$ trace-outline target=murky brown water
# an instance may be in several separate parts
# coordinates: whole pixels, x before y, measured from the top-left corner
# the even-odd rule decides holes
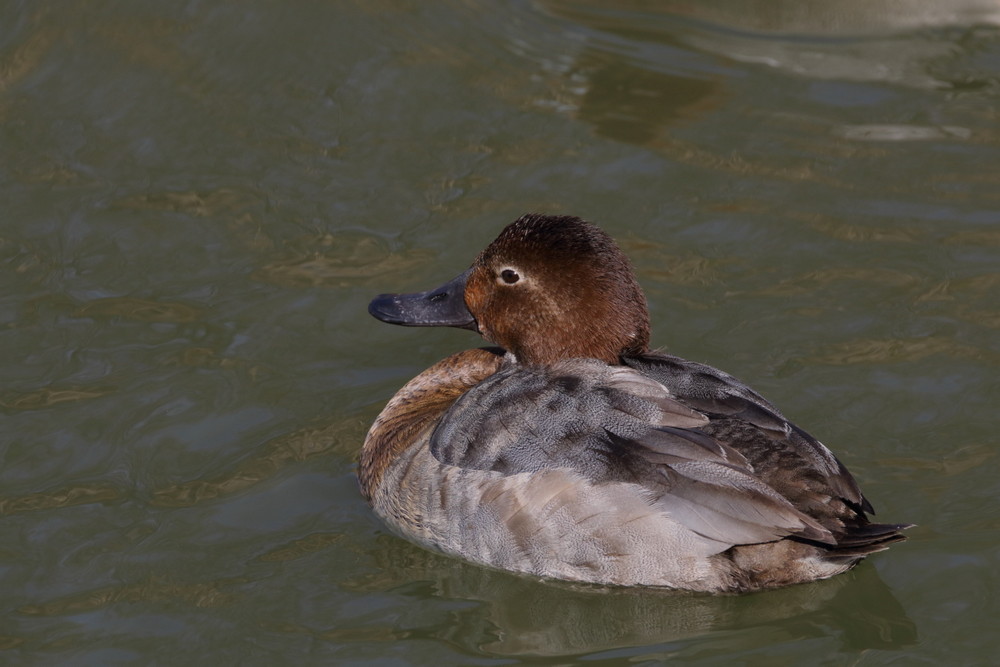
[[[752,3],[536,2],[134,2],[13,2],[0,7],[0,660],[10,664],[512,664],[651,664],[668,658],[704,664],[989,664],[998,652],[1000,517],[996,424],[1000,370],[1000,2],[780,2]],[[366,303],[375,293],[429,287],[457,273],[502,226],[524,211],[572,213],[602,223],[632,255],[649,296],[655,343],[742,376],[835,450],[856,475],[884,520],[916,522],[911,539],[835,580],[756,595],[720,598],[584,589],[490,572],[427,553],[387,534],[358,495],[352,467],[367,426],[393,392],[419,370],[453,351],[479,344],[469,332],[391,328],[366,316]]]

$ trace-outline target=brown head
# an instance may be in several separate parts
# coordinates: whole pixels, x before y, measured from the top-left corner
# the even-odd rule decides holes
[[[642,353],[648,349],[649,327],[645,297],[634,276],[629,260],[611,238],[597,227],[575,217],[528,214],[508,226],[479,255],[469,270],[434,291],[407,295],[382,295],[373,300],[368,311],[382,321],[413,326],[455,326],[477,330],[483,337],[513,353],[520,363],[547,366],[561,359],[577,357],[596,358],[615,365],[622,355]]]

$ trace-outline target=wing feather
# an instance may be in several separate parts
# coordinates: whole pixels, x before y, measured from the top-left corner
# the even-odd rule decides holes
[[[823,543],[834,543],[830,531],[795,508],[790,501],[758,477],[751,463],[738,449],[705,431],[711,420],[704,413],[678,400],[663,384],[628,367],[610,367],[597,361],[576,359],[546,369],[515,366],[502,370],[465,394],[453,407],[431,438],[431,453],[443,463],[464,468],[488,470],[508,475],[557,469],[571,470],[594,484],[614,484],[633,489],[651,507],[705,539],[720,543],[719,551],[734,545],[767,542],[793,535]]]

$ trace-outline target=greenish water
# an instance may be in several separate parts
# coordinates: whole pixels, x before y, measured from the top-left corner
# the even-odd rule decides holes
[[[0,11],[0,663],[33,665],[274,664],[652,664],[668,659],[696,664],[991,664],[1000,648],[1000,490],[996,420],[1000,375],[1000,8],[993,3],[763,3],[525,2],[151,2],[7,2]],[[458,273],[503,225],[527,210],[576,214],[601,223],[633,257],[650,302],[655,344],[743,377],[834,450],[856,475],[884,521],[918,523],[907,541],[830,581],[742,597],[677,596],[645,591],[602,591],[523,579],[431,555],[388,534],[359,497],[352,468],[367,427],[392,393],[423,367],[480,341],[469,332],[392,328],[368,317],[365,304],[375,293],[431,287]]]

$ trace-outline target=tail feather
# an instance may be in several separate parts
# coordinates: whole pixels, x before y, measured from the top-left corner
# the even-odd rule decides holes
[[[826,557],[832,559],[854,559],[887,549],[890,545],[908,539],[900,532],[914,526],[914,524],[884,524],[860,522],[846,526],[843,533],[835,534],[836,540],[836,545],[827,546],[828,550]]]
[[[833,531],[836,544],[824,543],[792,536],[794,540],[813,544],[825,551],[824,557],[831,560],[857,560],[870,554],[885,550],[892,544],[906,540],[908,538],[900,532],[914,526],[916,524],[883,524],[869,523],[863,519],[846,525],[841,531]]]

